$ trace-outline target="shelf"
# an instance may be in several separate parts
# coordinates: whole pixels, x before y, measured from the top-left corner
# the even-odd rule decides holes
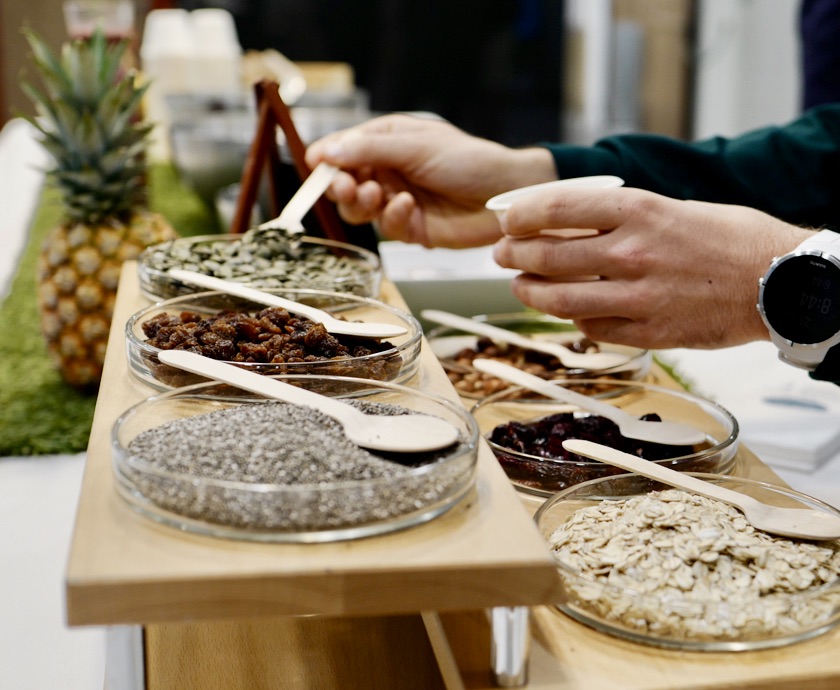
[[[132,377],[126,366],[123,325],[144,303],[137,286],[136,265],[131,261],[123,268],[100,393],[98,398],[66,576],[67,619],[70,625],[140,624],[270,616],[310,615],[343,616],[412,613],[427,610],[471,609],[499,605],[533,605],[553,600],[558,583],[551,559],[536,528],[488,447],[481,442],[475,489],[453,509],[429,523],[383,536],[344,542],[299,545],[247,543],[189,534],[154,522],[133,511],[116,493],[110,462],[110,429],[120,413],[155,392]],[[459,400],[440,366],[424,342],[419,379],[412,385]],[[382,300],[400,307],[404,304],[394,286],[385,282]]]
[[[481,449],[476,490],[450,512],[425,525],[384,536],[330,544],[296,545],[247,543],[192,535],[153,522],[134,512],[115,492],[110,465],[109,437],[111,425],[124,409],[154,393],[127,373],[122,323],[144,304],[137,287],[134,264],[127,264],[122,276],[100,396],[98,400],[66,578],[67,612],[69,625],[140,624],[145,630],[146,690],[249,690],[254,687],[307,688],[399,687],[406,690],[488,690],[493,687],[490,669],[490,628],[486,609],[493,606],[532,606],[532,632],[529,685],[532,690],[721,690],[734,687],[755,690],[826,690],[840,686],[840,628],[806,642],[775,650],[721,654],[677,652],[627,642],[593,631],[550,607],[559,594],[554,564],[530,516],[541,501],[515,492],[486,445]],[[412,385],[459,399],[425,342],[420,377]],[[782,483],[756,456],[742,446],[734,472],[742,476]],[[404,302],[394,286],[386,281],[382,300],[404,308]],[[652,375],[659,385],[679,386],[656,366]]]

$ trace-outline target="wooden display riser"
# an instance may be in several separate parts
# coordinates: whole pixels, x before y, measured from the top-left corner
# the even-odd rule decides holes
[[[556,612],[549,604],[558,598],[559,582],[551,557],[531,518],[540,501],[515,492],[487,447],[482,443],[475,491],[461,504],[430,523],[388,535],[355,541],[313,545],[258,544],[191,535],[153,522],[133,512],[115,492],[110,467],[109,431],[121,411],[154,393],[127,373],[122,323],[145,303],[138,290],[134,263],[127,263],[123,272],[66,575],[68,620],[71,625],[143,625],[146,690],[215,690],[380,688],[469,690],[491,688],[489,606],[532,606],[532,638],[529,688],[544,690],[685,690],[739,688],[770,690],[840,688],[840,631],[779,650],[725,654],[681,653],[626,642],[594,631]],[[424,342],[420,378],[411,384],[458,400],[441,367]],[[782,484],[778,477],[746,449],[741,449],[734,473]],[[382,300],[406,308],[393,285],[385,281]],[[658,367],[652,376],[658,384],[678,386]]]
[[[276,618],[181,624],[152,625],[146,628],[147,690],[301,690],[353,688],[373,688],[411,690],[443,690],[446,686],[420,614],[388,617],[356,618]]]
[[[135,263],[127,262],[123,268],[99,398],[97,403],[66,575],[67,618],[70,625],[143,626],[147,687],[197,688],[232,687],[216,669],[218,660],[242,659],[272,682],[265,687],[299,687],[275,683],[289,663],[288,638],[305,640],[310,652],[298,661],[301,669],[330,657],[348,665],[335,678],[362,678],[355,666],[377,665],[370,678],[381,676],[382,683],[360,682],[363,687],[406,687],[389,670],[387,658],[399,659],[401,666],[437,669],[429,654],[429,636],[424,634],[419,611],[477,609],[498,605],[529,606],[553,600],[558,584],[554,565],[536,528],[486,444],[480,446],[475,487],[457,506],[429,523],[378,537],[325,544],[268,544],[210,538],[161,525],[133,511],[116,493],[111,468],[110,431],[119,414],[156,392],[130,375],[125,356],[124,325],[130,316],[148,303],[139,292]],[[410,385],[460,400],[425,342],[421,355],[421,372]],[[382,300],[405,309],[404,301],[390,282],[383,282]],[[414,675],[429,688],[437,671]],[[300,687],[310,687],[304,672],[288,676],[302,678]],[[369,652],[351,651],[364,640]]]
[[[811,640],[781,648],[752,652],[709,653],[668,650],[634,643],[599,633],[567,617],[553,608],[542,606],[532,608],[532,632],[528,689],[533,690],[836,690],[840,687],[840,629]],[[449,689],[490,690],[494,687],[489,670],[487,650],[490,644],[490,630],[486,613],[480,612],[439,614],[439,645],[444,641],[458,671],[444,678]]]

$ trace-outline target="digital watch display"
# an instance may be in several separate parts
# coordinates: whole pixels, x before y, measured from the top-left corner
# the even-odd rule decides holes
[[[782,358],[794,365],[813,370],[824,358],[829,349],[840,342],[840,234],[822,231],[807,240],[791,253],[776,259],[760,282],[758,309]]]

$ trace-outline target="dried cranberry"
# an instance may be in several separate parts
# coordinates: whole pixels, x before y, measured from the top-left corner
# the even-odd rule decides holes
[[[691,446],[674,446],[640,441],[623,436],[614,422],[598,415],[576,415],[569,413],[557,413],[526,423],[514,421],[495,427],[489,434],[490,441],[499,447],[531,456],[533,458],[518,458],[497,450],[497,458],[510,478],[519,483],[548,490],[557,490],[589,479],[617,474],[622,471],[611,466],[594,462],[565,450],[562,445],[563,440],[574,438],[593,441],[654,461],[681,457],[695,453],[699,449]],[[656,413],[641,417],[650,421],[662,421]],[[679,468],[685,470],[697,470],[694,466]]]

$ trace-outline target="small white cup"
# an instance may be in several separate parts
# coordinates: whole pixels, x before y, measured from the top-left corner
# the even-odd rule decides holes
[[[192,34],[189,22],[189,13],[182,9],[160,9],[150,11],[145,18],[141,51],[141,58],[156,57],[176,53],[187,53],[192,50]]]

